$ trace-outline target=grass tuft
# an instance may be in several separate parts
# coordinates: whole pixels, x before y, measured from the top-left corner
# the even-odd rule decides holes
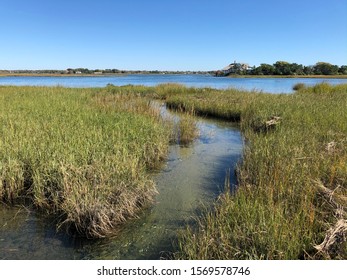
[[[165,122],[160,118],[160,112],[151,106],[150,102],[141,96],[149,89],[141,88],[108,86],[104,89],[71,89],[59,87],[52,88],[44,87],[0,87],[0,97],[3,105],[0,116],[0,199],[11,204],[21,203],[22,198],[29,199],[33,205],[40,210],[57,216],[59,227],[90,238],[103,237],[130,218],[135,217],[142,208],[151,202],[156,191],[155,185],[149,177],[147,170],[156,167],[167,154],[170,133]]]

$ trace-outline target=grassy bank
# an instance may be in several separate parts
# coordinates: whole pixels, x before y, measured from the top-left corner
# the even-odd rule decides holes
[[[189,228],[180,234],[177,258],[192,259],[347,259],[346,231],[347,185],[347,85],[332,86],[321,84],[311,88],[302,87],[296,94],[282,95],[226,90],[187,88],[180,85],[162,85],[155,87],[131,86],[119,87],[109,86],[103,89],[76,89],[37,87],[0,87],[0,197],[8,204],[29,202],[42,211],[55,214],[60,226],[90,237],[102,237],[133,216],[153,198],[155,187],[147,172],[165,157],[169,141],[174,139],[182,144],[196,137],[195,121],[189,114],[178,123],[173,138],[172,127],[160,118],[158,109],[152,106],[147,98],[165,100],[168,106],[184,112],[220,118],[239,122],[245,139],[243,158],[237,169],[238,187],[230,193],[228,183],[225,192],[219,199],[212,213],[207,213],[199,220],[197,229]]]
[[[77,89],[38,87],[0,87],[0,198],[8,204],[30,203],[40,210],[55,215],[59,226],[87,237],[101,237],[106,235],[119,225],[137,214],[139,210],[151,200],[156,191],[153,181],[149,178],[147,170],[153,167],[166,156],[171,131],[159,116],[159,111],[152,108],[147,100],[135,94],[125,94],[120,90],[115,91],[110,87],[103,89]]]
[[[236,120],[240,119],[242,129],[246,142],[243,158],[238,169],[238,188],[231,195],[228,190],[220,198],[213,213],[208,213],[199,222],[200,226],[197,230],[189,229],[180,236],[179,244],[180,250],[176,258],[193,259],[312,259],[347,258],[346,230],[347,182],[347,85],[333,86],[322,84],[312,88],[308,88],[291,95],[273,95],[227,91],[193,92],[169,96],[167,101],[175,107],[193,108],[203,114]]]

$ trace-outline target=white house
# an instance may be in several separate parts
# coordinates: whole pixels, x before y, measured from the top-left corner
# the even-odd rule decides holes
[[[235,60],[234,63],[232,63],[220,70],[222,71],[224,75],[227,75],[231,73],[240,73],[244,71],[248,71],[252,69],[248,64],[244,63],[237,63]]]

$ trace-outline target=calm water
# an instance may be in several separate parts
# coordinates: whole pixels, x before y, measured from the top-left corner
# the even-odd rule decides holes
[[[16,85],[20,86],[24,85],[41,86],[56,86],[58,85],[68,87],[103,87],[110,83],[120,86],[129,84],[140,85],[153,86],[164,83],[179,83],[191,87],[208,87],[221,89],[234,88],[249,90],[254,90],[272,93],[289,93],[293,92],[292,87],[297,83],[304,83],[308,85],[312,85],[326,81],[332,84],[336,84],[347,83],[347,79],[316,79],[302,78],[238,78],[216,77],[209,75],[126,75],[122,76],[112,76],[90,77],[0,77],[0,85]]]
[[[199,119],[200,137],[191,145],[185,148],[175,144],[170,147],[168,158],[160,172],[153,174],[159,193],[153,206],[142,213],[139,218],[129,222],[119,231],[115,237],[94,241],[78,238],[73,238],[55,230],[55,222],[36,213],[22,208],[10,208],[0,207],[0,259],[158,259],[173,250],[172,243],[176,237],[178,229],[182,229],[188,224],[194,222],[193,216],[201,210],[201,206],[210,207],[223,189],[225,177],[229,170],[233,170],[241,155],[243,145],[240,131],[227,122]],[[236,182],[234,172],[230,171],[231,182]],[[164,114],[166,109],[162,107]]]

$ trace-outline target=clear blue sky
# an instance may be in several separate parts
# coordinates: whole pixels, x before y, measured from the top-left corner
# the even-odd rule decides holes
[[[254,65],[265,63],[271,64],[279,60],[308,65],[321,61],[339,65],[347,65],[347,0],[179,0],[96,0],[0,0],[0,69],[61,69],[83,67],[93,69],[113,68],[131,70],[217,70],[236,60]]]

